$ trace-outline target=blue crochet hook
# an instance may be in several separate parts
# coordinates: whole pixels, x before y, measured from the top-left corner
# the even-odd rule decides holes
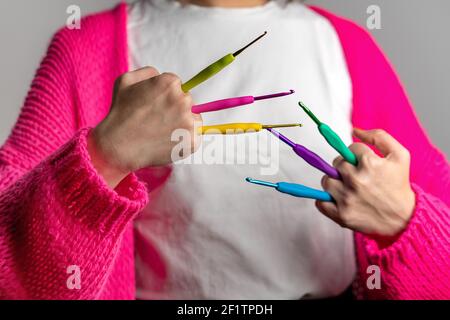
[[[283,193],[297,197],[304,198],[319,200],[325,202],[334,202],[334,200],[330,194],[324,191],[313,189],[299,184],[285,183],[287,182],[272,183],[264,181],[252,179],[253,178],[247,178],[246,181],[253,184],[274,188],[279,192]]]

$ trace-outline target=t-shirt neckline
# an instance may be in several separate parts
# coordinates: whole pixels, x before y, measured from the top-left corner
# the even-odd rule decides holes
[[[224,7],[212,7],[202,6],[194,4],[183,4],[175,0],[148,0],[153,4],[155,8],[165,11],[177,11],[182,10],[186,13],[196,14],[208,16],[209,15],[218,15],[231,17],[236,16],[242,16],[260,14],[264,13],[269,12],[276,8],[277,6],[285,4],[286,0],[270,0],[265,4],[253,7],[228,8]]]

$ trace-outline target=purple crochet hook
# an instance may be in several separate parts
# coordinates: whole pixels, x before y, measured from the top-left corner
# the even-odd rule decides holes
[[[280,133],[270,128],[266,130],[268,130],[282,141],[289,145],[298,156],[304,159],[307,163],[321,171],[330,177],[334,179],[341,180],[341,177],[337,169],[333,167],[324,160],[321,157],[305,147],[299,144],[295,143]]]

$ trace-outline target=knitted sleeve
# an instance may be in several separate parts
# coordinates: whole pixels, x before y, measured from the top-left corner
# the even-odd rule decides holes
[[[64,33],[60,32],[54,38],[33,82],[18,120],[8,140],[0,150],[0,299],[94,299],[99,296],[110,271],[127,225],[147,202],[146,188],[131,174],[114,190],[110,189],[92,166],[86,146],[89,129],[80,129],[77,111],[77,93],[74,87],[73,63]]]
[[[365,280],[368,276],[366,267],[371,264],[381,267],[382,290],[368,290],[365,282],[363,286],[366,290],[366,297],[373,298],[406,299],[450,299],[450,192],[450,167],[445,157],[430,141],[420,123],[394,70],[371,36],[364,30],[348,22],[342,22],[346,25],[340,28],[342,35],[346,39],[345,47],[349,68],[354,84],[354,93],[353,126],[365,129],[383,128],[411,152],[411,179],[417,199],[414,215],[407,229],[393,245],[384,248],[374,241],[360,234],[356,236],[360,259],[360,273]]]
[[[417,196],[416,209],[408,228],[394,244],[387,248],[379,248],[375,242],[362,236],[363,248],[369,264],[382,266],[383,296],[387,298],[402,299],[450,299],[450,195],[448,191],[450,186],[450,167],[444,155],[433,146],[419,122],[398,78],[382,52],[371,39],[366,39],[367,52],[371,52],[366,63],[372,64],[371,73],[365,76],[372,77],[373,85],[373,98],[372,112],[368,114],[362,104],[355,104],[353,122],[356,127],[384,129],[391,134],[411,152],[411,180]]]
[[[433,146],[419,122],[395,71],[373,39],[366,31],[352,22],[320,8],[312,7],[313,10],[327,18],[334,27],[342,43],[353,85],[353,110],[352,121],[354,126],[365,129],[382,128],[392,135],[411,152],[411,180],[417,197],[415,211],[408,227],[396,241],[388,247],[383,247],[376,242],[361,234],[355,234],[359,269],[359,298],[396,299],[450,299],[450,195],[448,191],[450,186],[450,168],[446,158],[438,149]],[[368,273],[368,266],[379,266],[381,274],[381,289],[370,290],[367,285]]]

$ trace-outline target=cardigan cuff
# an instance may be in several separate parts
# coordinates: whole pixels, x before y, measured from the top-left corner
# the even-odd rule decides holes
[[[64,199],[63,203],[67,207],[67,211],[82,223],[101,233],[123,230],[128,223],[144,208],[148,201],[148,193],[144,184],[138,181],[134,173],[125,178],[114,190],[109,187],[106,182],[97,172],[91,161],[87,148],[87,139],[90,129],[82,129],[65,145],[51,157],[50,162],[54,181],[57,187],[58,196]]]
[[[450,216],[448,216],[448,211],[439,200],[427,194],[418,186],[413,184],[412,187],[416,195],[416,206],[411,220],[406,229],[398,238],[395,242],[388,246],[383,248],[375,240],[363,235],[365,249],[370,263],[386,266],[391,265],[395,260],[419,263],[419,261],[423,261],[422,267],[426,266],[430,260],[444,261],[448,255],[447,241],[450,239]],[[434,272],[437,270],[428,270]]]

